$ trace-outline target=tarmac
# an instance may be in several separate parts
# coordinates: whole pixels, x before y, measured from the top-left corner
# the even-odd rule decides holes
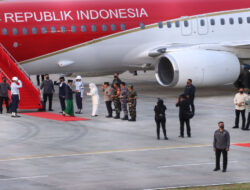
[[[236,91],[233,86],[197,89],[197,96],[195,100],[196,110],[196,116],[191,120],[192,138],[179,138],[179,128],[178,109],[175,105],[178,95],[182,93],[184,89],[170,89],[159,86],[155,80],[152,72],[144,73],[139,72],[139,77],[128,73],[121,74],[120,78],[129,83],[133,83],[138,94],[137,122],[131,122],[105,118],[106,110],[101,90],[99,90],[101,102],[99,109],[98,117],[91,118],[91,97],[85,97],[83,114],[78,116],[91,119],[89,121],[63,122],[25,116],[18,118],[12,118],[6,113],[0,115],[0,190],[129,190],[164,189],[181,187],[198,186],[250,182],[250,147],[242,147],[233,145],[235,143],[250,143],[250,131],[243,131],[239,129],[232,129],[234,122],[234,112],[233,97]],[[212,148],[213,136],[214,131],[218,128],[217,123],[221,120],[225,122],[225,128],[230,132],[232,144],[229,154],[228,172],[213,172],[215,164],[215,156]],[[160,141],[156,139],[156,130],[153,110],[158,97],[163,98],[167,107],[167,133],[170,140],[163,140],[163,134]],[[94,82],[99,85],[106,81],[112,81],[112,75],[103,77],[84,78],[85,83]],[[60,111],[58,92],[54,97],[53,108],[55,114]],[[59,77],[54,74],[53,79]]]

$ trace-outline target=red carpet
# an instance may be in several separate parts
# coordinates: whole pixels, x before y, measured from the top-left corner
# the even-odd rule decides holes
[[[239,144],[234,144],[232,145],[245,147],[250,147],[250,143],[241,143]]]
[[[35,112],[33,113],[22,113],[20,114],[30,116],[37,117],[47,119],[53,120],[66,122],[71,121],[86,121],[90,119],[88,119],[76,117],[67,116],[63,116],[59,114],[44,112]]]

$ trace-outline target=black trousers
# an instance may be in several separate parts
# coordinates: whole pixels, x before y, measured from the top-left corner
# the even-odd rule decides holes
[[[66,109],[65,98],[64,98],[61,96],[59,96],[60,103],[61,107],[61,110],[64,111]]]
[[[76,101],[77,107],[80,111],[82,108],[82,99],[81,94],[82,93],[78,92],[76,94]]]
[[[245,110],[235,110],[236,119],[235,120],[235,126],[238,127],[239,127],[239,119],[241,113],[242,119],[242,129],[246,128],[245,127],[246,118],[245,115]]]
[[[190,136],[191,136],[191,132],[190,121],[191,120],[187,119],[180,118],[180,135],[183,136],[184,136],[184,125],[186,122],[187,135]]]
[[[46,104],[48,98],[49,100],[49,110],[53,109],[52,108],[52,106],[53,94],[43,94],[44,102],[44,108],[46,111]]]
[[[112,101],[105,101],[106,107],[108,112],[108,116],[112,116],[112,108],[111,104],[112,106]]]
[[[220,169],[220,162],[221,152],[223,156],[223,169],[227,169],[228,156],[228,152],[224,149],[216,149],[215,153],[216,155],[216,168],[219,169]]]
[[[8,113],[9,110],[9,98],[7,97],[0,97],[0,112],[2,112],[3,108],[2,109],[3,102],[4,100],[6,107]]]
[[[155,122],[156,122],[157,130],[157,137],[160,138],[160,128],[162,125],[162,129],[163,131],[164,137],[167,137],[166,130],[166,119],[156,119]]]
[[[195,112],[194,99],[191,98],[190,102],[191,108],[191,110],[194,114]]]
[[[37,85],[40,86],[40,75],[37,75],[36,77],[37,81]],[[41,80],[44,81],[44,75],[41,75]]]
[[[247,124],[245,128],[245,129],[249,129],[250,123],[250,111],[248,114]]]
[[[17,110],[19,102],[19,95],[12,95],[11,111],[12,112],[17,113]]]

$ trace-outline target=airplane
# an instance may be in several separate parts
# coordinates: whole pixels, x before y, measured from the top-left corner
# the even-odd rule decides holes
[[[140,71],[155,70],[155,75],[159,84],[165,87],[184,87],[188,78],[192,78],[196,86],[212,86],[233,84],[239,82],[250,88],[250,78],[249,74],[250,64],[250,1],[244,0],[134,0],[68,0],[14,1],[2,0],[0,4],[0,43],[26,72],[32,75],[58,73],[80,73],[84,76],[96,76],[128,71],[133,72]]]

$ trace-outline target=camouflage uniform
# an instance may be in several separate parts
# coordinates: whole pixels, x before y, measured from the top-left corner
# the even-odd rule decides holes
[[[125,87],[121,89],[121,91],[120,96],[122,96],[122,98],[120,98],[121,106],[122,110],[124,114],[124,117],[127,117],[128,116],[128,112],[127,108],[128,98],[129,92],[127,87],[125,85]]]
[[[115,108],[116,116],[120,116],[120,97],[119,99],[120,93],[120,88],[116,87],[118,88],[112,88],[112,96],[116,96],[111,98],[113,99],[112,100]]]
[[[136,91],[133,90],[133,91],[129,93],[128,100],[129,110],[130,116],[132,119],[136,119],[136,103],[137,103],[136,99],[131,99],[129,98],[133,98],[137,97],[137,95]]]

